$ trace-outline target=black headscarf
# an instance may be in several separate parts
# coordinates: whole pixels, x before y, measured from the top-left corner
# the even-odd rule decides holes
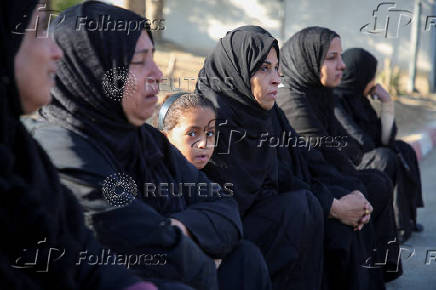
[[[264,118],[268,115],[268,111],[262,109],[253,96],[251,90],[250,79],[263,63],[271,49],[274,48],[279,58],[278,41],[268,32],[258,26],[242,26],[232,31],[228,32],[226,36],[220,39],[212,54],[208,56],[204,63],[204,66],[199,73],[198,81],[196,87],[196,92],[208,96],[218,94],[225,97],[238,104],[239,114],[246,110],[250,113]]]
[[[0,18],[1,55],[0,112],[0,193],[0,226],[2,230],[2,238],[0,242],[0,278],[3,287],[10,289],[47,289],[54,284],[63,289],[75,289],[75,255],[80,248],[79,240],[82,234],[80,224],[83,220],[79,207],[72,195],[64,194],[56,171],[50,162],[48,157],[40,147],[31,137],[21,123],[19,118],[22,112],[17,86],[14,79],[14,58],[19,49],[25,30],[29,23],[34,9],[37,4],[36,0],[1,1]],[[42,244],[39,255],[47,258],[48,248],[67,249],[64,256],[58,260],[55,267],[51,267],[48,273],[37,273],[46,261],[39,258],[34,269],[18,269],[11,267],[19,257],[27,261],[34,255],[39,241],[47,240]],[[69,209],[71,216],[66,217],[66,205]],[[79,223],[73,226],[70,222]],[[24,249],[28,250],[26,256]]]
[[[136,44],[142,31],[146,30],[145,26],[132,30],[128,33],[122,29],[110,30],[103,32],[82,25],[77,30],[77,23],[86,17],[91,20],[99,20],[102,16],[109,17],[113,21],[121,21],[125,23],[135,22],[145,24],[145,19],[131,11],[96,1],[89,1],[79,5],[75,6],[63,12],[54,24],[54,32],[55,40],[63,51],[64,56],[59,65],[55,80],[56,84],[52,94],[53,102],[42,110],[41,115],[50,122],[73,131],[94,144],[113,166],[117,171],[125,172],[135,179],[140,187],[143,183],[142,181],[147,175],[147,161],[155,157],[144,151],[147,145],[144,127],[136,127],[129,122],[123,111],[121,101],[123,91],[128,90],[129,86],[125,78],[129,69],[129,65],[134,53]],[[148,36],[152,39],[151,32],[147,29]],[[155,153],[160,156],[160,152]]]
[[[333,38],[340,36],[337,33],[326,28],[313,26],[315,27],[308,27],[294,34],[283,46],[281,50],[280,69],[284,75],[283,84],[288,87],[296,91],[304,91],[309,88],[318,87],[322,87],[320,80],[320,70]]]
[[[340,85],[335,88],[339,90],[346,89],[352,91],[356,96],[363,95],[363,92],[367,84],[374,78],[376,74],[377,64],[377,59],[370,53],[364,49],[360,48],[352,48],[347,50],[342,54],[342,58],[346,66],[346,68],[343,73]]]
[[[281,70],[284,76],[282,83],[285,87],[279,88],[277,103],[284,112],[292,127],[301,135],[305,137],[322,138],[329,136],[346,136],[346,132],[337,120],[334,114],[335,97],[331,88],[324,87],[320,81],[320,70],[333,38],[339,37],[337,33],[326,28],[320,27],[308,27],[298,32],[289,39],[284,45],[281,50],[281,57],[280,62]],[[346,159],[350,158],[361,159],[361,154],[356,154],[356,144],[352,144],[348,137],[345,141],[349,144],[343,148],[327,145],[321,146],[329,161],[333,160],[345,168],[350,169],[351,163]],[[346,156],[341,152],[336,152],[343,149],[346,150]]]
[[[266,146],[256,147],[262,132],[271,132],[271,111],[263,110],[255,99],[251,91],[250,78],[263,63],[272,47],[279,54],[278,44],[276,39],[272,37],[270,33],[258,26],[243,26],[227,33],[225,37],[221,38],[212,53],[206,59],[203,67],[199,73],[198,81],[196,87],[196,93],[202,94],[213,102],[217,108],[217,128],[219,132],[217,145],[211,160],[217,167],[228,167],[228,172],[235,168],[245,168],[228,175],[235,177],[239,184],[234,183],[234,187],[239,203],[240,211],[242,215],[255,199],[272,193],[277,185],[277,172],[272,169],[276,161],[275,152]],[[247,150],[239,152],[233,152],[235,142],[239,143],[237,147],[245,146]],[[220,183],[219,178],[210,172],[213,166],[210,165],[204,170]],[[249,149],[256,150],[255,154]]]
[[[14,77],[14,58],[19,49],[23,37],[37,3],[36,0],[1,1],[0,18],[1,55],[0,104],[0,224],[2,231],[2,238],[0,242],[0,278],[2,289],[51,289],[55,286],[60,289],[121,289],[133,284],[138,279],[127,273],[123,267],[113,266],[104,267],[85,264],[76,265],[79,251],[85,250],[95,254],[102,250],[89,230],[85,227],[82,210],[72,193],[60,184],[59,176],[46,153],[27,131],[19,119],[22,112],[17,86]],[[35,264],[29,268],[27,264],[36,259]]]
[[[282,84],[294,94],[304,94],[312,109],[318,116],[321,116],[324,124],[330,124],[333,112],[334,100],[332,90],[323,86],[320,81],[320,70],[333,38],[340,36],[337,33],[326,28],[313,26],[315,27],[308,27],[296,33],[284,44],[281,50],[282,57],[280,59],[280,68],[283,74]],[[277,104],[286,112],[295,109],[286,105],[286,98],[278,96]],[[296,127],[291,120],[291,125]]]

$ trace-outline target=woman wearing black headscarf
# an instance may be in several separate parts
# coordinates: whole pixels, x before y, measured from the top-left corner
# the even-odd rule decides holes
[[[306,263],[313,257],[320,260],[320,253],[307,253],[308,247],[315,247],[313,233],[307,229],[313,226],[317,213],[314,209],[314,201],[309,198],[315,194],[324,212],[324,217],[330,217],[325,223],[325,283],[322,289],[383,289],[383,280],[381,270],[362,267],[371,255],[375,240],[370,226],[362,226],[369,221],[364,211],[367,203],[360,192],[366,189],[357,178],[343,176],[334,167],[329,165],[318,151],[307,149],[300,138],[290,126],[283,113],[274,103],[278,83],[277,58],[270,55],[278,52],[276,41],[269,33],[259,27],[246,26],[236,29],[220,40],[214,51],[205,61],[204,68],[200,71],[197,92],[204,94],[218,106],[217,134],[218,144],[211,162],[205,169],[209,176],[223,183],[232,181],[238,188],[236,194],[243,220],[246,235],[260,246],[269,264],[275,289],[319,289],[320,281],[312,281],[305,272],[311,269]],[[307,247],[297,247],[292,251],[288,243],[298,245],[303,240]],[[288,232],[292,239],[288,241],[284,240],[282,234]],[[293,221],[285,220],[290,213]],[[303,255],[308,255],[307,260],[300,260]]]
[[[325,159],[337,168],[342,174],[359,178],[364,184],[367,190],[365,195],[374,208],[372,219],[377,233],[377,251],[381,258],[389,248],[389,259],[386,267],[385,279],[390,280],[401,275],[401,271],[397,270],[399,246],[397,240],[392,205],[392,183],[387,176],[376,170],[356,170],[351,162],[361,158],[360,150],[351,138],[347,138],[347,134],[334,116],[334,97],[331,89],[339,84],[342,73],[345,67],[341,59],[341,42],[338,34],[326,28],[318,27],[308,27],[298,32],[285,43],[281,51],[280,68],[283,74],[282,85],[279,89],[277,103],[284,112],[292,127],[314,147],[319,147]],[[345,140],[347,146],[339,146],[341,140]]]
[[[346,131],[360,146],[363,156],[358,168],[375,168],[381,170],[389,176],[395,185],[394,204],[394,209],[397,226],[401,240],[406,240],[414,229],[422,230],[422,226],[416,224],[416,207],[423,207],[420,173],[415,153],[412,147],[403,141],[395,140],[397,129],[394,121],[393,102],[387,92],[379,85],[375,83],[377,61],[375,57],[367,51],[361,48],[353,48],[345,51],[342,56],[344,62],[346,66],[340,85],[334,89],[334,93],[338,98],[335,107],[335,115]],[[381,113],[379,118],[367,97],[371,94],[378,96],[381,102]]]
[[[0,12],[0,146],[0,221],[2,232],[0,244],[0,289],[105,289],[156,290],[155,286],[150,283],[141,282],[122,266],[81,263],[77,264],[80,256],[84,251],[94,256],[101,255],[102,249],[93,236],[92,232],[85,227],[82,210],[71,192],[61,185],[56,170],[43,150],[28,133],[20,121],[20,115],[28,114],[50,101],[50,89],[53,85],[53,75],[56,68],[56,63],[63,54],[51,39],[45,36],[44,26],[49,16],[43,11],[36,9],[37,1],[27,0],[18,1],[2,1]]]
[[[245,237],[258,245],[265,257],[272,279],[274,289],[321,289],[323,258],[323,213],[318,201],[308,189],[280,192],[278,181],[278,163],[276,151],[264,143],[259,143],[262,133],[271,132],[271,111],[279,81],[278,70],[278,42],[268,32],[257,26],[244,26],[227,33],[219,42],[211,54],[206,59],[196,86],[196,92],[203,95],[212,101],[217,109],[217,146],[209,163],[204,170],[212,179],[222,184],[232,183],[243,221]]]
[[[248,242],[240,242],[242,227],[236,203],[224,190],[216,186],[184,158],[182,154],[156,129],[144,123],[152,113],[157,100],[158,84],[163,75],[153,60],[153,47],[151,32],[147,28],[145,19],[130,11],[96,1],[88,1],[64,11],[54,22],[54,38],[65,54],[57,72],[52,104],[42,109],[41,116],[45,121],[33,125],[33,133],[47,151],[61,174],[62,180],[77,195],[88,214],[88,221],[102,244],[116,252],[126,255],[150,254],[154,259],[129,266],[142,277],[158,278],[157,285],[167,280],[180,281],[199,289],[227,289],[270,289],[270,283],[265,263],[258,249]],[[247,279],[248,273],[255,275],[256,279]]]

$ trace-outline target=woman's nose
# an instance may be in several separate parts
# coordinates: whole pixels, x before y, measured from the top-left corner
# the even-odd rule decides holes
[[[272,83],[274,84],[278,84],[276,85],[280,84],[281,80],[280,78],[279,71],[275,71],[273,72],[273,76]]]
[[[153,59],[152,68],[152,75],[156,82],[161,82],[163,75],[163,73],[162,72],[154,61]]]
[[[50,47],[51,55],[52,59],[57,60],[61,59],[63,56],[63,52],[60,48],[54,41],[53,39],[49,38],[46,40],[50,42]]]

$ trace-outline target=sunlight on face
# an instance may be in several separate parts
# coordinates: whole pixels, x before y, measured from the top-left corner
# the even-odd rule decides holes
[[[202,169],[207,164],[213,153],[215,142],[215,112],[209,108],[201,107],[196,107],[185,112],[180,117],[176,126],[172,129],[165,133],[171,143],[178,148],[188,161],[192,163],[197,169]]]
[[[336,37],[331,41],[329,49],[324,59],[320,72],[320,81],[322,85],[329,88],[333,88],[337,86],[340,82],[342,77],[342,73],[345,68],[345,64],[342,60],[341,54],[342,52],[341,41],[339,37]]]
[[[37,30],[27,29],[25,33],[19,49],[14,59],[15,80],[17,84],[18,89],[23,112],[27,114],[32,112],[47,104],[51,101],[50,91],[54,84],[54,78],[57,66],[57,62],[63,55],[62,51],[52,39],[48,37],[41,37],[37,35],[46,35],[45,25],[38,25]],[[45,22],[48,16],[48,12],[39,11],[35,9],[28,27],[29,28],[33,27],[39,18],[39,22]]]
[[[125,114],[130,123],[136,126],[142,126],[148,118],[152,116],[156,104],[158,100],[159,84],[162,78],[162,73],[153,60],[153,45],[146,31],[142,31],[141,35],[138,40],[136,45],[134,54],[129,67],[129,76],[134,80],[135,86],[134,90],[129,90],[124,92],[125,94],[122,99],[122,106]]]

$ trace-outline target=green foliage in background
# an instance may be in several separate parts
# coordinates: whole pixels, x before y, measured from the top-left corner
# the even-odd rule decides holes
[[[50,2],[51,9],[61,12],[68,8],[84,1],[80,0],[49,0]]]

